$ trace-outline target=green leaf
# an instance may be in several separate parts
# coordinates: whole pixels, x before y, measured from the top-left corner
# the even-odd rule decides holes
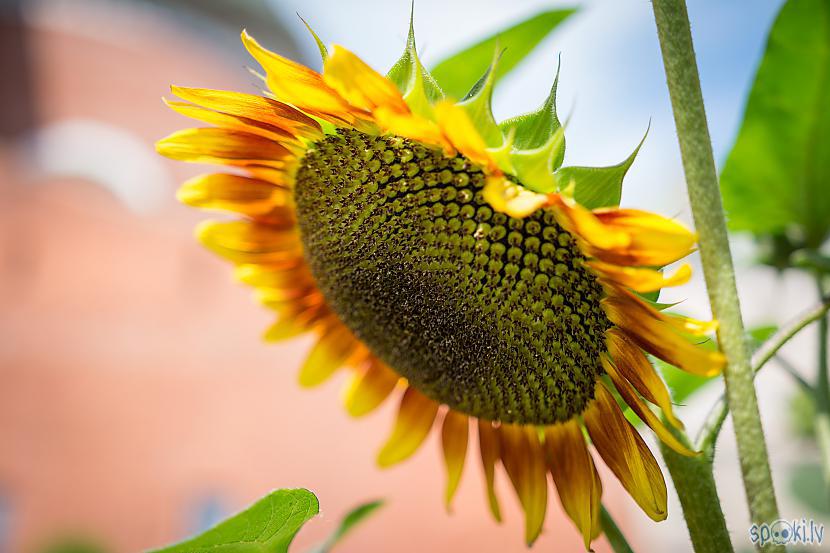
[[[830,503],[828,499],[827,489],[823,479],[821,466],[816,463],[797,465],[790,474],[790,488],[794,496],[805,506],[814,512],[823,515],[830,515]]]
[[[684,404],[687,399],[710,383],[716,381],[719,377],[703,377],[691,374],[675,367],[658,359],[653,358],[654,362],[670,390],[673,401],[678,404]]]
[[[319,513],[319,505],[316,496],[306,489],[286,489],[273,492],[259,501],[249,508],[192,539],[156,551],[155,553],[285,553],[296,534],[306,522]]]
[[[378,500],[363,504],[353,509],[344,517],[339,526],[329,537],[324,543],[311,550],[309,553],[329,553],[333,547],[341,541],[343,537],[347,534],[357,525],[361,523],[383,505],[382,501]]]
[[[447,95],[457,99],[462,98],[485,72],[490,64],[494,51],[504,49],[505,51],[494,77],[496,83],[512,70],[552,31],[563,21],[575,12],[575,9],[563,9],[543,12],[499,32],[438,63],[430,72]]]
[[[766,49],[749,96],[743,122],[735,144],[723,169],[721,183],[725,206],[731,228],[761,234],[782,233],[795,227],[803,236],[807,246],[817,248],[826,240],[830,231],[830,109],[830,3],[826,0],[789,0],[781,10],[770,32]]]
[[[648,134],[648,128],[645,134],[633,152],[621,163],[607,167],[564,167],[558,170],[556,174],[559,183],[560,189],[567,189],[572,182],[574,186],[573,194],[576,201],[586,208],[593,209],[601,207],[618,206],[621,198],[623,178],[634,161]]]
[[[751,338],[755,343],[755,349],[772,336],[778,329],[778,325],[764,325],[750,328],[747,332]]]

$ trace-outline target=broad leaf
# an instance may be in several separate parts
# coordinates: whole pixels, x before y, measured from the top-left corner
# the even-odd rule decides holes
[[[781,10],[771,30],[766,49],[749,96],[743,123],[736,142],[725,164],[721,181],[724,202],[731,228],[761,234],[776,234],[795,228],[802,234],[806,246],[816,248],[827,239],[830,228],[830,3],[826,0],[789,0]]]
[[[357,525],[361,523],[383,505],[383,501],[373,501],[360,505],[352,510],[344,517],[339,526],[325,542],[312,550],[308,553],[329,553],[335,545],[336,545]]]
[[[688,398],[710,383],[718,380],[718,377],[703,377],[691,374],[675,367],[658,359],[654,358],[655,364],[666,383],[670,391],[673,402],[677,404],[684,404]]]
[[[827,489],[823,477],[822,467],[817,463],[796,465],[790,475],[789,481],[792,494],[806,507],[811,511],[825,516],[830,515],[830,503],[828,499]]]
[[[154,553],[285,553],[296,534],[306,522],[319,513],[319,505],[316,496],[310,491],[303,489],[276,490],[244,511],[223,522],[194,538],[169,547],[158,550]]]
[[[463,98],[471,88],[487,70],[497,50],[505,50],[494,76],[496,82],[512,70],[552,31],[563,21],[575,12],[573,8],[543,12],[499,32],[440,62],[432,69],[431,74],[448,96],[458,99]]]

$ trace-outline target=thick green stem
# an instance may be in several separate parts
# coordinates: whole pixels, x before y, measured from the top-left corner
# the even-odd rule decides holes
[[[813,322],[826,316],[830,307],[830,298],[825,298],[821,303],[800,315],[787,324],[783,326],[758,348],[751,358],[753,373],[760,371],[766,364],[785,344],[803,329]],[[710,410],[701,429],[696,442],[696,449],[701,450],[708,454],[711,454],[720,431],[728,413],[726,398],[722,396]]]
[[[697,457],[689,457],[679,454],[660,442],[661,451],[679,497],[695,553],[725,553],[733,551],[713,476],[712,457],[705,453]],[[667,426],[680,441],[691,448],[687,436]]]
[[[755,390],[749,352],[740,310],[726,225],[706,118],[685,0],[652,0],[685,173],[690,202],[699,239],[700,253],[712,311],[721,324],[718,334],[720,348],[728,360],[724,373],[729,407],[732,413],[743,479],[752,521],[756,523],[770,523],[779,517]]]
[[[600,517],[600,521],[604,535],[610,544],[614,553],[634,553],[622,532],[615,522],[613,518],[604,505],[601,505]]]

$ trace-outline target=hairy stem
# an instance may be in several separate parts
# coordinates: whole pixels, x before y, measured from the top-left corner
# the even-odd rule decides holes
[[[660,446],[663,457],[677,491],[695,553],[725,553],[733,551],[713,476],[712,459],[708,453],[695,457],[684,456],[665,446],[661,440]],[[668,423],[667,426],[680,441],[691,448],[689,441],[685,434],[674,429]]]
[[[751,358],[753,373],[758,373],[766,364],[786,343],[808,325],[825,316],[830,308],[830,296],[819,304],[796,317],[791,321],[783,326],[761,345]],[[726,398],[722,396],[713,406],[707,416],[696,441],[696,448],[707,454],[711,454],[720,431],[728,413]]]
[[[728,402],[733,418],[743,480],[752,521],[756,523],[772,522],[779,517],[769,464],[766,444],[759,413],[748,349],[735,282],[734,271],[709,133],[707,124],[685,0],[653,0],[653,6],[686,178],[689,197],[699,239],[700,253],[712,311],[721,324],[718,334],[720,348],[728,360],[724,373]]]

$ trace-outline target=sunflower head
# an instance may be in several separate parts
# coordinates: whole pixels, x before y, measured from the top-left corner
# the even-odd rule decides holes
[[[261,95],[173,87],[183,102],[167,102],[174,110],[216,126],[180,131],[158,143],[160,153],[181,160],[217,163],[233,167],[232,172],[203,175],[184,184],[178,197],[192,206],[237,212],[239,220],[203,223],[197,234],[206,246],[235,264],[239,279],[255,287],[258,299],[279,314],[266,337],[276,340],[311,331],[319,337],[300,373],[301,385],[318,385],[343,366],[352,374],[344,394],[347,411],[357,416],[368,413],[391,394],[401,394],[398,418],[378,460],[382,466],[398,463],[416,451],[440,416],[449,503],[462,473],[471,426],[476,427],[489,504],[497,520],[501,511],[493,489],[497,466],[504,469],[526,514],[526,540],[532,543],[543,527],[550,473],[565,511],[580,530],[587,548],[599,532],[600,482],[589,445],[595,449],[641,507],[656,521],[666,517],[666,487],[654,458],[619,406],[625,403],[673,449],[692,456],[651,410],[656,407],[677,427],[668,392],[646,356],[647,352],[694,374],[713,375],[724,365],[721,354],[695,346],[690,339],[710,333],[716,325],[662,312],[642,295],[689,280],[688,264],[667,275],[659,269],[691,253],[696,237],[680,224],[652,213],[618,207],[619,185],[636,152],[620,165],[609,168],[562,167],[566,141],[555,107],[556,78],[546,102],[534,112],[496,123],[490,107],[498,58],[463,99],[449,100],[420,62],[411,25],[405,53],[384,77],[343,47],[326,48],[315,34],[324,61],[322,74],[268,51],[243,32],[242,41],[265,70]]]

